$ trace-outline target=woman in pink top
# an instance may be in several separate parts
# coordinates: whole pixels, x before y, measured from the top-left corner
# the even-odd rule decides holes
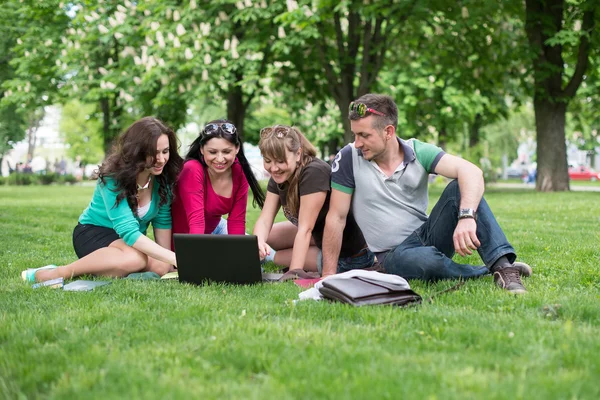
[[[261,209],[264,203],[265,195],[258,183],[244,154],[241,140],[234,125],[226,120],[215,120],[206,125],[199,136],[190,146],[183,169],[179,176],[175,191],[175,197],[172,207],[172,233],[212,234],[245,234],[246,214],[248,187],[250,186],[254,196],[254,205],[258,204]],[[228,214],[226,222],[221,216]]]

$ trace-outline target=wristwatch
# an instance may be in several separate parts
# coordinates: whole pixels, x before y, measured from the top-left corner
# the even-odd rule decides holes
[[[471,219],[477,220],[477,214],[475,210],[470,208],[466,208],[464,209],[460,209],[458,216],[458,219],[473,218]]]

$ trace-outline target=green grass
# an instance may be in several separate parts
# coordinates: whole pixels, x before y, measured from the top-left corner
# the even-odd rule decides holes
[[[596,187],[600,188],[600,181],[593,181],[575,180],[571,180],[570,183],[570,187],[584,186],[587,187]],[[505,180],[503,179],[499,179],[498,178],[497,183],[504,183],[523,184],[523,180],[518,178],[510,178]],[[534,185],[532,184],[532,186],[536,186]]]
[[[600,181],[590,181],[576,180],[572,180],[570,181],[570,185],[571,187],[576,186],[583,186],[596,187],[600,187]]]
[[[595,399],[600,397],[600,289],[598,193],[539,193],[527,191],[488,191],[486,197],[520,257],[534,267],[534,276],[524,281],[530,293],[518,298],[495,288],[490,277],[468,282],[460,289],[415,308],[370,307],[360,308],[322,302],[294,302],[301,289],[292,283],[239,287],[224,285],[195,287],[174,282],[114,280],[112,284],[84,294],[47,289],[34,290],[19,280],[20,270],[52,263],[67,263],[75,258],[71,242],[72,227],[91,197],[92,187],[0,187],[0,398],[333,398],[526,399]],[[423,297],[453,285],[451,281],[429,285],[419,282],[410,283]],[[253,224],[259,213],[250,207],[249,221]],[[440,188],[432,189],[432,202],[439,196]]]

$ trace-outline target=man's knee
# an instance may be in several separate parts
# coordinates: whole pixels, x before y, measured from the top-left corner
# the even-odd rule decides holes
[[[433,246],[413,248],[400,251],[395,251],[386,257],[384,265],[386,272],[401,276],[406,279],[418,279],[428,281],[439,274],[444,268],[444,256],[438,249]]]
[[[384,267],[387,273],[398,275],[406,279],[422,279],[423,277],[424,271],[422,263],[422,257],[420,257],[416,249],[408,249],[404,250],[398,250],[394,251],[387,256],[384,262]]]
[[[444,190],[448,195],[455,197],[460,200],[460,192],[459,188],[458,181],[457,179],[452,179],[448,184]]]

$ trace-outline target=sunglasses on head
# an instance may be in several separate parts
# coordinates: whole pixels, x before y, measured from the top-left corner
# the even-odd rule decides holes
[[[204,127],[203,132],[205,136],[210,136],[218,134],[219,130],[220,130],[225,134],[230,136],[234,136],[237,132],[236,128],[233,124],[229,123],[209,123]]]
[[[272,133],[275,136],[279,138],[283,138],[288,133],[288,129],[286,127],[277,125],[276,126],[263,128],[260,132],[260,138],[264,138],[268,136]]]
[[[374,109],[368,107],[363,103],[355,102],[351,102],[349,106],[349,112],[353,112],[357,114],[360,118],[366,117],[368,112],[369,113],[381,116],[385,116],[385,114]]]

